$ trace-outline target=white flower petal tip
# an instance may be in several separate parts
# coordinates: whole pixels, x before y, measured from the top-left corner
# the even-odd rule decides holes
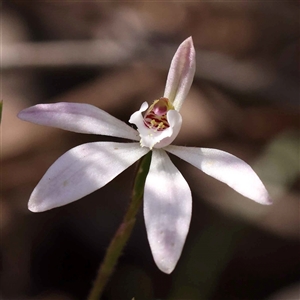
[[[226,184],[239,193],[248,198],[253,200],[258,203],[265,205],[271,205],[272,201],[265,187],[260,179],[250,166],[247,163],[233,155],[223,151],[215,149],[196,148],[190,147],[168,146],[165,150],[175,155],[188,162],[205,173]]]
[[[174,269],[179,259],[186,239],[190,224],[192,209],[192,198],[190,188],[182,175],[174,165],[164,150],[154,149],[152,154],[152,158],[149,172],[146,180],[144,194],[144,216],[148,239],[154,260],[160,270],[169,275]]]
[[[273,202],[272,198],[268,195],[264,201],[264,202],[260,204],[268,205],[272,205],[273,203]]]
[[[32,212],[36,213],[38,212],[42,212],[42,210],[39,210],[38,206],[34,204],[36,203],[35,202],[34,200],[30,200],[28,203],[28,209]]]
[[[177,50],[172,60],[169,71],[165,88],[164,97],[168,98],[173,104],[175,109],[179,111],[189,91],[194,77],[196,64],[196,56],[195,49],[193,43],[192,36],[183,41]]]
[[[31,195],[28,205],[29,210],[33,212],[41,212],[73,202],[87,195],[104,186],[122,172],[147,153],[149,149],[140,147],[138,143],[93,142],[81,145],[70,150],[61,156],[48,170],[35,188]]]
[[[147,102],[143,102],[139,110],[133,113],[130,118],[129,121],[129,123],[134,124],[138,127],[142,125],[140,124],[143,124],[143,117],[142,113],[146,111],[148,107],[149,106]]]
[[[41,125],[49,126],[75,132],[89,134],[95,134],[119,137],[138,141],[139,139],[137,132],[125,123],[112,116],[106,112],[92,105],[81,103],[73,103],[59,102],[61,103],[45,104],[39,104],[25,109],[18,113],[18,117],[23,120],[26,121]]]

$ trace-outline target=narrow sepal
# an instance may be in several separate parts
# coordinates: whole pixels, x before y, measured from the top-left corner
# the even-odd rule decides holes
[[[146,180],[144,194],[144,215],[148,239],[154,259],[159,269],[164,272],[169,274],[173,271],[181,254],[186,238],[189,229],[192,209],[192,200],[190,188],[182,175],[174,165],[164,150],[153,149],[152,158],[149,172]]]
[[[189,91],[194,77],[196,64],[195,57],[196,56],[194,47],[192,37],[190,37],[183,41],[177,50],[172,60],[169,71],[165,88],[164,97],[168,98],[173,104],[174,108],[179,111]]]
[[[45,104],[40,104],[24,109],[17,115],[20,119],[31,122],[36,124],[54,127],[66,130],[80,133],[104,135],[125,138],[138,141],[139,137],[137,131],[132,128],[124,122],[121,121],[104,111],[92,105],[80,103],[73,103],[59,102],[61,103]]]
[[[246,162],[231,154],[217,149],[201,148],[174,146],[171,145],[165,148],[169,152],[188,162],[205,173],[226,184],[242,195],[251,199],[261,204],[272,204],[271,198],[262,182],[254,171]]]
[[[61,156],[48,170],[35,188],[31,195],[28,205],[29,210],[35,212],[39,212],[62,206],[77,200],[89,194],[105,185],[126,169],[149,151],[149,149],[140,147],[138,143],[93,142],[81,145],[70,150]]]

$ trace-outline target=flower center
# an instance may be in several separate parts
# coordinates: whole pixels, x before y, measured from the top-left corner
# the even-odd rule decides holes
[[[159,99],[154,101],[153,103],[146,112],[144,116],[144,123],[148,128],[153,129],[156,131],[162,131],[170,126],[167,119],[167,112],[170,110],[174,110],[174,108],[172,104],[169,100],[169,99],[163,97]]]

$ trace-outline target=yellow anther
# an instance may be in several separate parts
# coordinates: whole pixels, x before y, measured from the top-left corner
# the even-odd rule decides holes
[[[154,128],[156,126],[156,122],[153,118],[151,121],[151,124]]]
[[[164,126],[163,122],[160,122],[158,126],[158,129],[164,129],[165,125]]]

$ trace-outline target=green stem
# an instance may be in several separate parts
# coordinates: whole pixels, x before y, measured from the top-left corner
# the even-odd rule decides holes
[[[0,122],[1,124],[2,116],[3,102],[3,100],[0,100]]]
[[[134,225],[136,221],[136,216],[141,205],[144,189],[145,180],[149,170],[151,159],[151,151],[140,160],[139,165],[135,179],[133,188],[132,199],[122,222],[114,236],[107,250],[103,261],[100,267],[92,289],[87,299],[90,300],[99,300],[103,292],[105,287],[113,272],[120,256],[131,234]]]

